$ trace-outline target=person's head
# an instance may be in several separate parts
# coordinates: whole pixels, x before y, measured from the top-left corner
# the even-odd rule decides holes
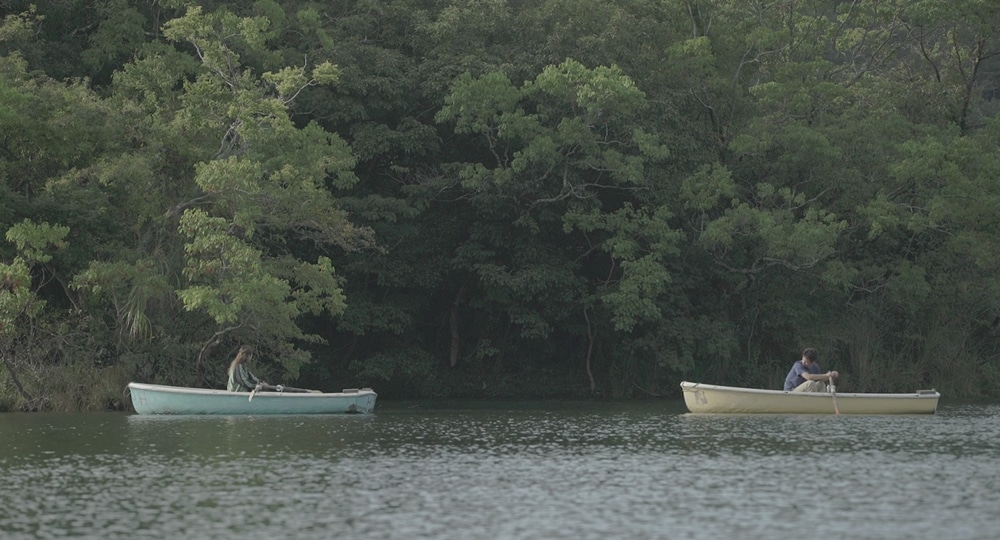
[[[803,350],[802,356],[802,360],[805,365],[810,365],[817,362],[818,358],[818,351],[814,348],[807,348]]]
[[[253,354],[253,348],[248,345],[243,345],[239,350],[237,355],[234,360],[233,364],[239,364],[248,361],[252,358]]]

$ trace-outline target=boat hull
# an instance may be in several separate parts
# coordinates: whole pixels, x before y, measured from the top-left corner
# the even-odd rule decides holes
[[[327,414],[372,413],[378,395],[370,389],[348,390],[338,393],[257,392],[251,397],[251,393],[222,390],[188,388],[131,382],[128,386],[135,412],[142,415],[198,415],[215,414],[220,415]]]
[[[731,413],[784,414],[835,414],[834,394],[822,392],[795,392],[731,387],[687,382],[682,382],[681,386],[687,407],[693,413]],[[864,393],[836,393],[836,404],[840,414],[934,414],[941,394],[932,390],[922,390],[914,393],[896,394]]]

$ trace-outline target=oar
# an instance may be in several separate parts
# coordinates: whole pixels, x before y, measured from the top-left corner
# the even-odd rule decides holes
[[[835,415],[840,415],[839,407],[837,401],[836,388],[833,382],[832,376],[829,380],[829,385],[833,400],[833,403],[835,411]]]
[[[271,390],[279,392],[300,393],[322,393],[321,391],[317,390],[297,388],[280,385],[275,386],[263,383],[259,383],[250,394],[249,401],[251,401],[256,393],[261,390]]]
[[[319,390],[307,389],[279,385],[276,389],[280,392],[301,393],[323,393]]]

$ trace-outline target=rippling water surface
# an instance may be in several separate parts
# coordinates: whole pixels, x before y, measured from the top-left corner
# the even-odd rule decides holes
[[[279,417],[150,417],[120,414],[0,414],[0,538],[335,538],[436,539],[603,538],[778,538],[807,537],[866,539],[903,538],[993,539],[1000,534],[1000,404],[943,405],[935,416],[843,416],[689,415],[678,402],[608,403],[547,402],[526,404],[480,403],[385,403],[369,416]]]

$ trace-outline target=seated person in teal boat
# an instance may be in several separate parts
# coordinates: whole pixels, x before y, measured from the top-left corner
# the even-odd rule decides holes
[[[253,358],[253,348],[247,345],[243,345],[229,367],[227,389],[233,392],[251,392],[262,387],[268,387],[267,383],[260,380],[252,373],[248,370],[245,364]]]
[[[272,391],[283,392],[314,393],[322,393],[317,390],[304,389],[279,385],[271,385],[261,380],[248,370],[245,364],[254,357],[253,348],[247,345],[243,345],[229,367],[227,387],[228,391],[237,392]]]
[[[839,376],[838,371],[829,371],[823,374],[818,363],[818,351],[813,348],[807,348],[803,351],[801,360],[794,363],[787,375],[784,385],[784,391],[807,392],[827,392],[827,383]]]

